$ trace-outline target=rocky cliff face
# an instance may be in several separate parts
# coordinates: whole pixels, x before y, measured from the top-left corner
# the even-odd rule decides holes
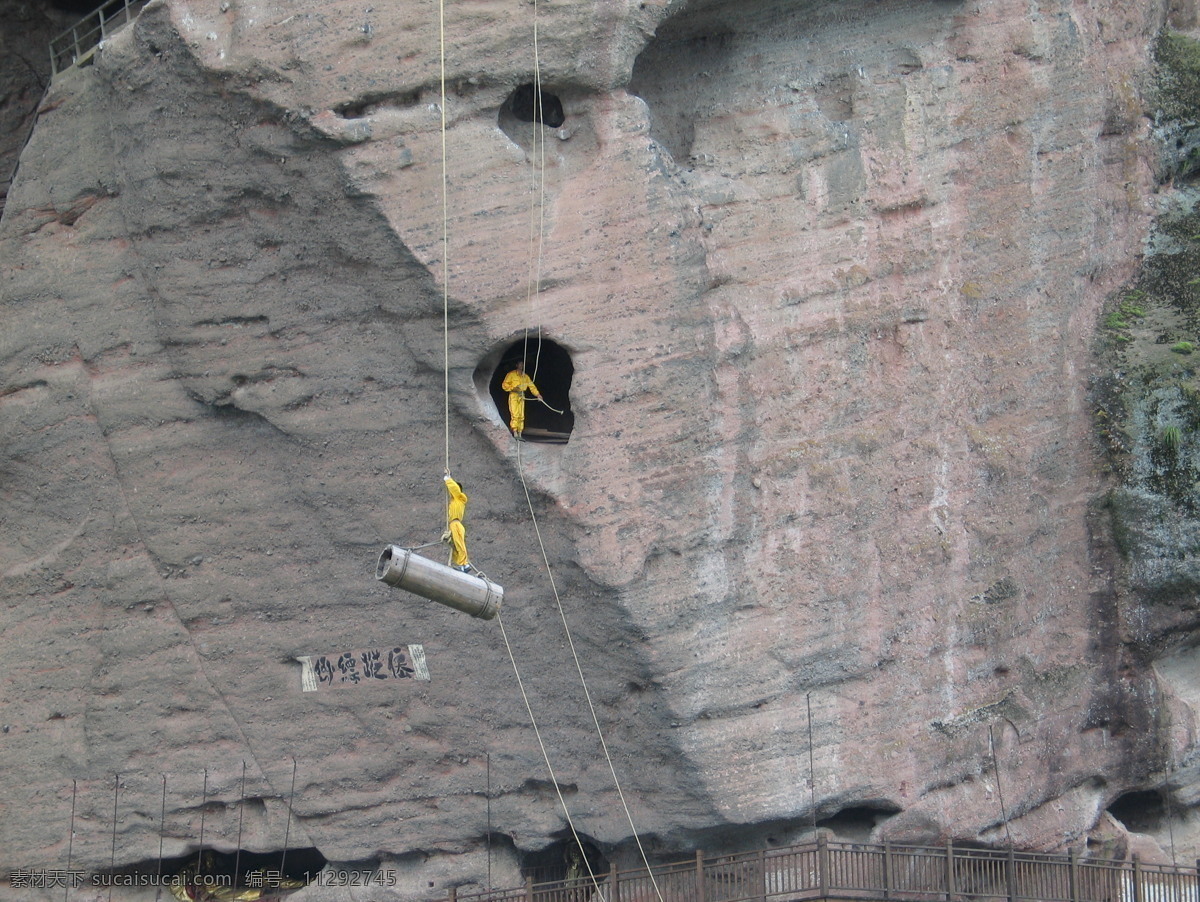
[[[1121,422],[1107,433],[1133,435],[1114,357],[1103,357],[1107,316],[1129,300],[1152,226],[1191,172],[1163,166],[1163,118],[1153,120],[1168,33],[1186,55],[1195,4],[947,2],[947,0],[449,4],[155,0],[92,63],[54,79],[0,223],[5,317],[0,395],[5,538],[2,827],[10,867],[150,867],[201,846],[356,864],[399,873],[380,899],[443,893],[450,886],[518,879],[518,866],[551,859],[572,824],[608,861],[633,864],[635,829],[652,859],[800,838],[816,821],[839,836],[1196,857],[1195,583],[1169,575],[1194,566],[1190,521],[1172,509],[1193,495],[1151,484],[1153,473],[1115,466],[1095,427],[1094,397]],[[389,588],[372,577],[385,542],[434,543],[444,527],[444,466],[465,483],[472,560],[507,589],[501,624],[470,618]],[[531,407],[530,438],[568,430],[567,442],[516,444],[494,388],[516,345],[543,351],[530,369],[564,416]],[[301,661],[354,651],[361,675],[385,678],[303,692]],[[374,652],[423,647],[430,680],[361,673]],[[1179,419],[1172,460],[1184,460],[1194,425]],[[1172,342],[1200,340],[1190,319],[1172,324]],[[329,886],[304,891],[312,899],[342,898]]]
[[[39,102],[47,90],[51,76],[51,64],[48,49],[49,42],[72,23],[74,16],[53,6],[41,6],[21,0],[3,0],[0,4],[0,129],[0,212],[2,212],[8,189],[16,170],[20,152],[32,128]]]

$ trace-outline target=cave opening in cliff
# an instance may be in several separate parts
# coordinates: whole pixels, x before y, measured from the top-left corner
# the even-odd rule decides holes
[[[818,821],[818,826],[832,831],[837,838],[857,842],[869,842],[875,827],[879,824],[898,813],[902,809],[887,803],[875,805],[868,804],[844,807],[829,817]]]
[[[574,836],[561,839],[540,850],[528,853],[522,857],[521,868],[522,876],[536,883],[554,883],[561,882],[571,885],[587,885],[590,881],[589,873],[598,878],[608,873],[609,861],[590,839],[580,834],[578,842]]]
[[[296,889],[315,880],[328,861],[318,849],[310,847],[262,852],[253,852],[244,849],[224,852],[213,849],[196,850],[184,856],[145,860],[107,871],[101,875],[108,884],[116,886],[192,886],[260,889],[265,892],[271,889]]]
[[[513,371],[518,363],[524,361],[526,374],[531,377],[545,403],[533,397],[531,392],[526,392],[527,399],[524,405],[524,425],[522,436],[523,441],[556,444],[566,444],[573,429],[574,415],[571,409],[570,392],[574,369],[570,355],[567,350],[557,343],[548,339],[529,338],[515,341],[502,352],[488,380],[488,392],[502,420],[506,425],[510,425],[509,393],[502,387],[506,375]]]
[[[1164,796],[1156,790],[1140,790],[1123,793],[1106,810],[1130,832],[1145,833],[1152,833],[1162,828],[1166,814],[1166,806]]]
[[[500,106],[497,117],[498,127],[515,143],[531,154],[538,146],[543,146],[538,127],[557,128],[563,125],[566,119],[563,103],[559,96],[529,84],[523,84],[515,89]]]
[[[503,104],[502,111],[507,110],[518,122],[537,123],[556,129],[565,123],[565,114],[561,100],[557,96],[530,83],[519,85],[510,95]]]

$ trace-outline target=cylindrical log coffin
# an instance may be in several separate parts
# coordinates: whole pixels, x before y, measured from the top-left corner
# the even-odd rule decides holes
[[[459,571],[416,554],[410,550],[390,544],[381,554],[378,562],[376,577],[392,587],[400,588],[481,619],[493,619],[499,610],[504,594],[503,587],[484,578]]]

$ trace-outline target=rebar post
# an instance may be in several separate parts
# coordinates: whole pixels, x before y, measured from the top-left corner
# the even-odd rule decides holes
[[[77,780],[73,780],[71,811],[69,830],[67,864],[67,868],[68,875],[67,886],[64,892],[64,902],[70,889],[70,876],[72,860],[73,846],[74,827],[76,807],[77,785]]]

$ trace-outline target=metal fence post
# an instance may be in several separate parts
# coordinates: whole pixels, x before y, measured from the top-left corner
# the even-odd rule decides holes
[[[533,902],[533,880],[532,876],[527,876],[525,883],[525,894],[526,902]]]
[[[758,892],[760,899],[766,902],[767,894],[767,881],[765,851],[761,848],[758,852],[757,859]]]
[[[1133,902],[1142,902],[1143,897],[1142,890],[1142,880],[1141,865],[1139,857],[1135,852],[1132,857]]]
[[[817,859],[818,883],[821,899],[827,898],[829,885],[828,862],[828,839],[824,833],[817,836]]]
[[[883,898],[885,902],[891,898],[892,853],[890,841],[885,841],[884,845],[883,860]]]
[[[611,889],[610,892],[611,897],[610,902],[620,902],[619,873],[615,864],[610,864],[609,879]]]
[[[705,889],[704,876],[703,851],[698,849],[696,852],[695,875],[696,893],[695,899],[699,902],[705,902]]]
[[[1015,882],[1015,851],[1010,847],[1008,853],[1005,865],[1006,877],[1007,897],[1010,902],[1015,902],[1017,896]]]
[[[449,890],[449,902],[457,902],[457,886],[451,886]]]
[[[954,858],[953,841],[949,840],[946,845],[945,853],[946,859],[946,898],[948,902],[952,899],[956,891],[954,864]]]
[[[1078,873],[1078,862],[1076,854],[1073,850],[1069,850],[1069,898],[1070,902],[1078,902],[1079,898]]]

